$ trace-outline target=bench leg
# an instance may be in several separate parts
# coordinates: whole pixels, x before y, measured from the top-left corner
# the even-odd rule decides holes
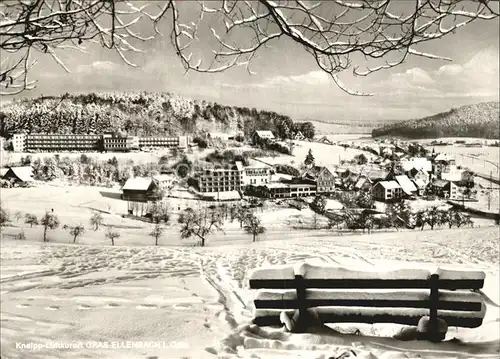
[[[291,316],[284,312],[280,313],[280,320],[284,325],[287,331],[295,333],[301,333],[306,332],[308,328],[314,327],[318,327],[323,325],[316,312],[311,308],[303,311],[301,310],[295,310]]]
[[[447,332],[448,327],[446,322],[443,319],[437,318],[437,331],[432,328],[430,319],[428,316],[424,316],[419,320],[417,328],[417,340],[427,340],[433,342],[440,342],[444,340]]]

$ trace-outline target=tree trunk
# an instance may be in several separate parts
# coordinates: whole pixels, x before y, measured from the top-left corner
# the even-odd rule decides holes
[[[204,247],[205,245],[205,238],[203,237],[201,237],[201,247]]]
[[[47,228],[45,225],[44,230],[43,242],[44,242],[48,241],[46,239]]]
[[[112,246],[114,246],[114,238],[111,238]]]
[[[73,244],[76,243],[77,237],[77,235],[74,235]]]
[[[257,241],[256,240],[256,236],[257,235],[253,234],[253,242]]]
[[[158,244],[158,240],[159,238],[157,235],[156,237],[155,246],[159,245]]]

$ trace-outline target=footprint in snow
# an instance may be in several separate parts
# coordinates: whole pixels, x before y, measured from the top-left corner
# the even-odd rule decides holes
[[[110,303],[106,305],[106,308],[115,308],[120,307],[120,305],[115,303]]]
[[[16,305],[16,307],[21,308],[27,308],[31,306],[32,305],[26,304],[20,304]]]
[[[55,311],[60,309],[60,307],[58,306],[51,306],[44,308],[47,310]]]
[[[152,304],[142,304],[137,306],[136,305],[136,309],[154,309],[159,308],[156,305]]]
[[[91,306],[82,304],[83,305],[79,305],[77,308],[80,310],[88,310],[92,307]]]

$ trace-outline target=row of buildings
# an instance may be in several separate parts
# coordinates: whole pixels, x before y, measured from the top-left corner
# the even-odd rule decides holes
[[[142,148],[156,148],[160,147],[169,148],[187,148],[191,140],[188,136],[166,137],[158,136],[150,137],[128,136],[119,136],[111,133],[97,134],[31,134],[19,133],[13,135],[12,140],[13,152],[42,151],[80,151],[84,152],[91,151],[127,151],[138,150]]]
[[[245,167],[240,161],[219,169],[210,165],[196,172],[195,178],[198,184],[198,190],[203,193],[217,194],[216,198],[220,198],[221,193],[234,192],[244,193],[269,198],[289,198],[331,193],[338,189],[369,192],[375,200],[384,201],[396,201],[402,198],[414,197],[429,193],[433,193],[441,197],[451,199],[459,199],[461,186],[473,184],[474,178],[467,171],[456,166],[455,161],[452,157],[440,154],[431,159],[423,157],[414,157],[393,163],[392,169],[386,170],[379,168],[364,167],[359,170],[339,167],[331,168],[324,166],[313,166],[298,177],[275,174],[271,166],[255,161]]]

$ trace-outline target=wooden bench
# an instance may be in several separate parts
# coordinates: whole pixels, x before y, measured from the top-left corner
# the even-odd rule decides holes
[[[395,323],[419,327],[419,338],[435,341],[443,340],[448,326],[475,328],[481,326],[486,310],[482,295],[476,292],[484,286],[485,273],[480,271],[452,271],[437,268],[433,271],[422,269],[401,269],[383,272],[374,270],[358,270],[332,266],[318,266],[305,263],[300,263],[294,266],[287,265],[253,270],[249,277],[250,289],[258,289],[255,298],[254,323],[260,326],[280,325],[284,324],[289,331],[303,332],[309,327],[324,323]]]

